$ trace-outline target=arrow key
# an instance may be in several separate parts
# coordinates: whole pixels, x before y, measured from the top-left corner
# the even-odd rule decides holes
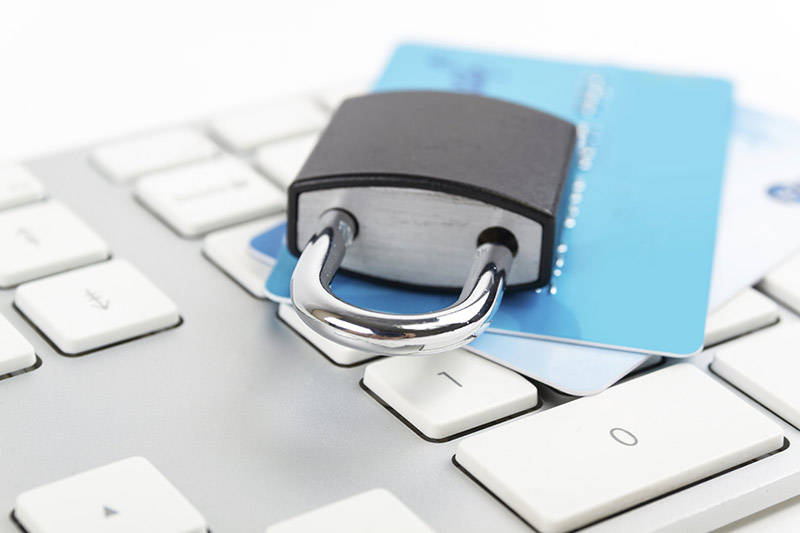
[[[79,474],[22,493],[17,499],[14,518],[28,533],[52,533],[66,531],[75,531],[97,533],[118,532],[181,533],[205,533],[207,529],[205,520],[198,510],[145,458],[133,457]]]
[[[112,260],[21,285],[17,290],[15,303],[19,310],[30,319],[64,354],[75,355],[178,325],[180,318],[176,305],[126,260]]]

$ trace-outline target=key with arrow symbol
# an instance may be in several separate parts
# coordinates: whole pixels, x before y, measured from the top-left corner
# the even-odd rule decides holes
[[[104,310],[108,310],[110,302],[110,300],[103,298],[101,293],[97,291],[93,291],[89,289],[85,289],[84,293],[86,298],[89,300],[91,306]]]

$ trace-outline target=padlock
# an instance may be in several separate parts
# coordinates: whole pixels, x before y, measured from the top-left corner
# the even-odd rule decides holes
[[[564,190],[571,174],[576,133],[573,124],[538,110],[478,95],[425,91],[376,93],[346,100],[336,112],[288,191],[287,247],[299,259],[291,280],[291,300],[301,319],[322,336],[355,348],[387,355],[430,353],[451,350],[470,341],[487,328],[506,287],[533,288],[549,284],[557,236],[565,208]],[[338,268],[376,280],[432,289],[463,289],[453,305],[435,312],[404,315],[364,309],[338,299],[329,286]]]

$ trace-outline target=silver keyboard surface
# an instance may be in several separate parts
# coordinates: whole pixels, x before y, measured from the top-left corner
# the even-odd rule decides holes
[[[64,271],[79,273],[90,266],[125,260],[176,306],[179,317],[166,314],[156,326],[137,331],[118,324],[122,341],[69,344],[45,333],[44,318],[18,310],[16,280],[0,292],[0,313],[33,347],[38,360],[32,368],[0,378],[0,415],[5,425],[0,437],[0,505],[10,514],[22,492],[132,456],[144,456],[201,512],[212,532],[262,532],[272,524],[374,488],[387,489],[435,531],[532,531],[529,525],[452,462],[463,436],[449,440],[423,438],[361,387],[368,361],[338,366],[278,318],[278,305],[254,296],[253,274],[238,269],[247,250],[231,250],[230,262],[203,257],[203,235],[279,213],[287,176],[298,162],[283,159],[280,145],[290,137],[286,157],[302,158],[329,109],[323,98],[309,98],[299,126],[269,105],[279,119],[271,132],[249,131],[237,116],[184,126],[204,140],[176,159],[159,154],[152,166],[125,166],[125,153],[114,162],[124,167],[103,166],[95,145],[24,162],[45,187],[46,199],[31,198],[26,206],[60,201],[107,244],[109,253],[95,246],[85,259],[33,277]],[[721,335],[737,337],[708,349],[687,361],[783,429],[785,448],[635,506],[587,526],[583,531],[704,531],[719,527],[800,493],[800,430],[713,373],[709,366],[718,350],[800,322],[798,314],[777,301],[779,321],[747,336],[745,326]],[[259,180],[260,203],[245,195],[197,215],[181,212],[180,187],[187,187],[184,200],[226,188],[210,179],[202,188],[186,179],[194,165],[229,159],[232,168],[246,167],[247,179]],[[539,406],[496,428],[576,400],[537,383]],[[86,305],[112,307],[116,302],[86,288]],[[665,361],[639,372],[624,382],[684,361]],[[0,533],[19,532],[13,520],[0,520]],[[160,131],[139,133],[129,139],[147,139],[164,133]],[[0,209],[0,217],[23,207],[15,206]],[[0,250],[0,265],[10,261],[7,251]],[[158,189],[169,179],[176,188]],[[45,310],[59,307],[43,299]],[[675,383],[674,394],[680,395],[682,383]],[[774,296],[775,290],[767,284],[762,288]],[[18,238],[36,239],[23,231]],[[493,431],[491,426],[469,434]]]

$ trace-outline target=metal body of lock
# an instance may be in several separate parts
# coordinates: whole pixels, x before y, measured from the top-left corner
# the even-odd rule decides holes
[[[373,94],[344,101],[289,189],[287,241],[291,252],[301,257],[292,280],[292,300],[302,319],[320,333],[339,342],[378,353],[395,354],[443,351],[467,342],[487,326],[505,287],[538,287],[549,282],[565,186],[568,179],[575,143],[575,127],[566,121],[526,107],[474,95],[417,91]],[[332,295],[329,285],[338,268],[375,279],[423,287],[450,289],[465,286],[457,302],[447,310],[421,315],[394,315],[355,308]]]

